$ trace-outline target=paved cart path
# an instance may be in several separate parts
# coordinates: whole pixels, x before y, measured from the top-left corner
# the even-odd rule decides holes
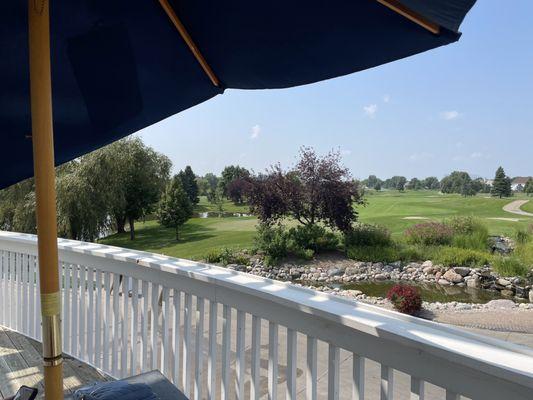
[[[533,217],[533,213],[528,212],[521,210],[521,206],[528,202],[530,200],[515,200],[503,206],[503,210],[507,212],[519,215],[528,216]]]

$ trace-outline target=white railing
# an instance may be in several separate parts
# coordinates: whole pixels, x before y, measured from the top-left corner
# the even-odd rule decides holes
[[[291,285],[200,263],[114,247],[60,239],[59,243],[60,273],[62,278],[63,344],[65,352],[118,378],[158,368],[189,397],[196,399],[321,398],[336,399],[391,398],[426,398],[459,399],[460,395],[474,399],[533,399],[533,351],[511,344]],[[40,321],[36,238],[32,235],[0,232],[0,324],[40,341]]]

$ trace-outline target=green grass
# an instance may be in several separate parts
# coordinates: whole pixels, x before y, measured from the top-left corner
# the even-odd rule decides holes
[[[521,209],[524,211],[528,212],[533,213],[533,198],[531,198],[528,202],[521,206]]]
[[[402,239],[403,230],[423,220],[407,220],[403,217],[416,216],[428,217],[430,220],[441,221],[454,216],[476,216],[487,225],[490,234],[498,234],[512,236],[518,228],[524,229],[533,222],[533,218],[510,214],[502,210],[503,205],[515,199],[527,198],[519,195],[509,199],[488,198],[485,194],[467,199],[458,195],[442,195],[437,192],[425,191],[399,193],[395,191],[386,191],[379,193],[372,192],[367,194],[367,206],[358,208],[361,222],[379,224],[388,228],[395,239]],[[162,228],[156,221],[138,222],[136,226],[137,236],[134,241],[129,241],[129,233],[119,235],[115,234],[101,240],[100,243],[164,254],[171,256],[193,259],[200,259],[211,250],[227,247],[236,249],[252,247],[257,221],[254,217],[228,217],[224,218],[193,218],[184,225],[180,241],[176,241],[173,229]],[[218,211],[216,206],[209,203],[205,197],[201,197],[197,212]],[[226,200],[223,207],[226,212],[248,212],[247,206],[237,206]],[[505,221],[486,219],[490,217],[520,218],[519,222]],[[531,205],[530,201],[525,205]]]
[[[226,218],[193,218],[185,224],[180,234],[180,240],[176,242],[174,229],[161,227],[155,220],[136,224],[136,237],[134,241],[129,240],[129,233],[112,235],[100,240],[100,243],[116,246],[152,252],[177,257],[191,259],[200,259],[213,249],[226,247],[235,249],[252,247],[255,231],[256,219],[252,217],[228,217]]]
[[[520,196],[505,199],[493,198],[486,195],[481,195],[465,198],[459,195],[442,195],[434,191],[408,191],[401,193],[394,191],[385,191],[378,193],[371,191],[366,195],[367,206],[359,208],[360,218],[362,222],[379,224],[387,227],[395,238],[400,238],[406,228],[424,220],[409,220],[403,218],[412,216],[426,217],[434,221],[441,221],[453,216],[471,216],[478,217],[487,225],[490,234],[512,236],[518,228],[525,228],[528,224],[533,222],[533,218],[511,214],[502,210],[503,206],[511,201],[526,197]],[[487,218],[520,218],[519,222],[495,220]]]
[[[200,201],[194,209],[198,212],[218,212],[219,210],[217,205],[213,204],[208,201],[206,196],[200,196]],[[244,213],[249,213],[249,208],[245,205],[236,205],[232,202],[228,200],[224,200],[223,205],[223,212]]]

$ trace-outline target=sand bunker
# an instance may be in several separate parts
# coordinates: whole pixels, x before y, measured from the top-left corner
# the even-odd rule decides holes
[[[490,217],[486,219],[497,220],[506,221],[515,222],[519,222],[520,220],[519,218],[515,218],[497,217]]]
[[[403,217],[403,219],[408,220],[425,220],[429,219],[428,217],[418,216],[406,216],[408,217]]]

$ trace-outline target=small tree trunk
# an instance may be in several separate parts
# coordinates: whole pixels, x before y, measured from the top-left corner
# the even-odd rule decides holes
[[[116,218],[117,232],[120,233],[125,233],[125,223],[126,221],[124,217],[118,217],[120,218]]]
[[[130,229],[130,240],[134,240],[135,238],[135,232],[134,223],[134,219],[130,217],[128,220],[129,221]]]
[[[179,241],[179,228],[180,227],[176,226],[176,241]]]

